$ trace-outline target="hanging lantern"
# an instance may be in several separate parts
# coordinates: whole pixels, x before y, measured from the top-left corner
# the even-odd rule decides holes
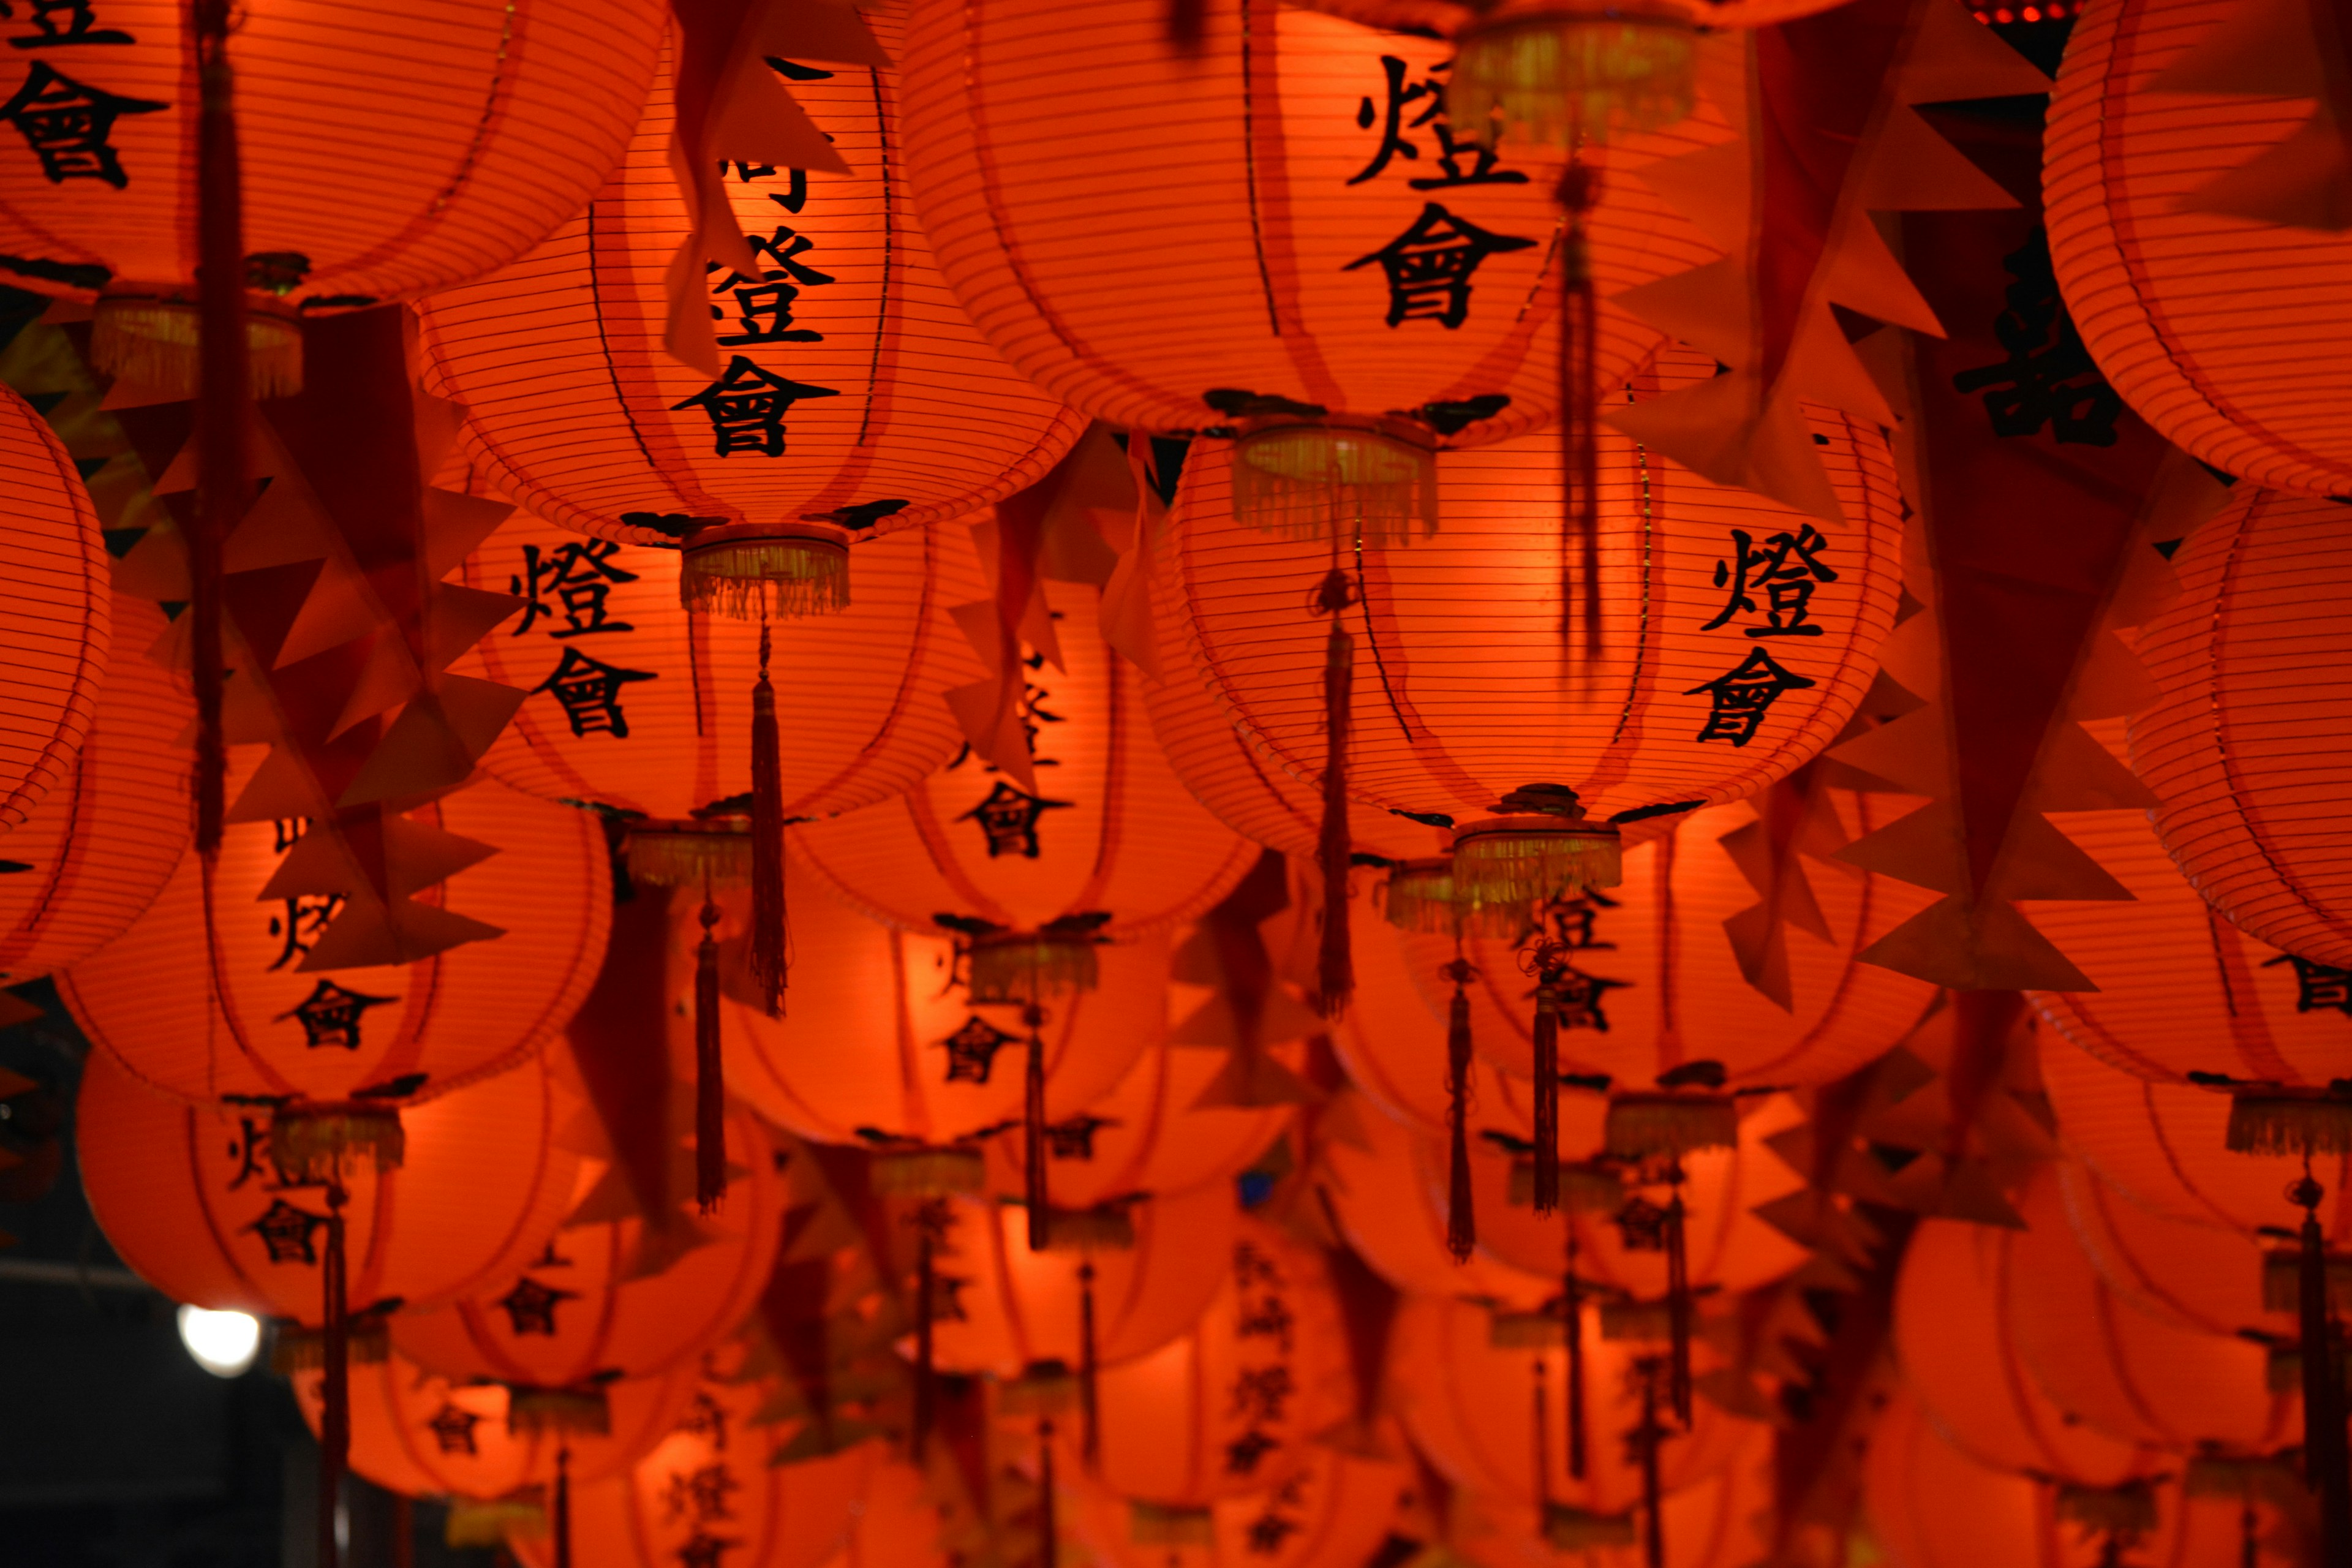
[[[1747,1568],[1769,1542],[1773,1514],[1771,1467],[1759,1441],[1749,1441],[1734,1462],[1717,1473],[1665,1495],[1660,1503],[1662,1568]],[[1450,1505],[1448,1542],[1478,1568],[1551,1568],[1563,1549],[1532,1529],[1515,1509],[1490,1510],[1482,1500],[1457,1492]],[[1587,1549],[1582,1562],[1617,1565],[1648,1561],[1635,1547],[1622,1545]],[[1562,1531],[1573,1540],[1591,1540],[1609,1531],[1580,1521]]]
[[[425,310],[425,342],[440,391],[468,405],[466,448],[483,482],[564,529],[683,552],[678,588],[688,606],[735,615],[794,616],[845,606],[852,537],[944,521],[1011,494],[1046,473],[1084,425],[1002,363],[944,293],[926,241],[901,202],[898,75],[887,69],[771,62],[850,173],[736,162],[724,187],[758,270],[750,274],[677,246],[694,226],[672,170],[668,55],[620,169],[578,216],[505,270],[436,296]],[[864,18],[888,54],[898,55],[895,18],[878,11]]]
[[[299,821],[231,824],[215,867],[189,853],[147,912],[119,939],[59,978],[59,990],[89,1038],[141,1080],[187,1100],[267,1096],[281,1111],[344,1119],[353,1138],[395,1135],[397,1106],[415,1104],[521,1061],[562,1027],[586,994],[604,952],[611,899],[604,836],[590,814],[530,800],[494,783],[482,783],[390,823],[456,846],[462,866],[448,880],[447,900],[503,934],[402,966],[338,967],[321,935],[341,899],[264,896],[306,826]]]
[[[401,1314],[393,1324],[393,1342],[403,1354],[449,1376],[491,1379],[521,1390],[527,1411],[542,1413],[551,1425],[594,1423],[604,1373],[643,1378],[694,1359],[736,1330],[764,1287],[780,1242],[785,1185],[759,1121],[739,1108],[725,1119],[725,1148],[732,1182],[725,1206],[689,1219],[684,1211],[695,1185],[683,1125],[659,1145],[666,1155],[645,1169],[614,1165],[542,1252],[519,1270],[430,1313]]]
[[[220,151],[203,110],[227,97],[230,213],[241,215],[247,331],[261,395],[299,385],[301,314],[414,297],[504,265],[576,210],[614,164],[647,92],[665,11],[655,0],[602,0],[558,10],[478,0],[452,0],[422,18],[414,9],[339,0],[324,7],[272,1],[241,6],[226,36],[225,61],[198,89],[199,17],[168,0],[102,0],[100,5],[30,16],[15,30],[21,53],[8,115],[25,140],[0,176],[0,272],[22,288],[99,303],[93,355],[105,372],[188,392],[194,386],[200,192],[216,201]],[[318,82],[335,83],[334,112],[322,112]]]
[[[2163,695],[2131,721],[2132,764],[2158,799],[2157,824],[2167,848],[2194,888],[2241,929],[2316,966],[2352,967],[2352,889],[2337,870],[2347,794],[2336,786],[2332,700],[2352,646],[2329,604],[2345,572],[2339,561],[2351,536],[2337,502],[2296,498],[2241,484],[2220,516],[2196,531],[2171,558],[2181,595],[2137,634],[2137,642]]]
[[[2082,340],[2116,394],[2172,443],[2226,473],[2294,494],[2330,497],[2352,489],[2352,442],[2330,397],[2313,393],[2343,375],[2335,339],[2304,331],[2306,322],[2334,318],[2352,297],[2352,239],[2332,183],[2342,178],[2332,84],[2315,121],[2313,100],[2344,66],[2343,43],[2295,5],[2232,5],[2221,0],[2120,0],[2090,8],[2070,33],[2042,142],[2051,272],[2021,286],[2060,289]]]
[[[7,703],[0,715],[0,829],[16,829],[65,773],[89,728],[111,647],[111,611],[107,555],[97,516],[70,458],[37,414],[14,392],[0,388],[0,463],[5,464],[5,510],[0,510],[0,626],[6,627],[0,659],[13,673]]]
[[[2177,1328],[2210,1335],[2242,1335],[2249,1340],[2280,1342],[2293,1337],[2293,1280],[2292,1258],[2266,1251],[2251,1237],[2217,1224],[2187,1222],[2141,1205],[2084,1163],[2071,1157],[2056,1166],[2055,1184],[2071,1233],[2106,1288],[2135,1309]]]
[[[179,806],[190,760],[179,744],[193,717],[192,702],[169,671],[145,656],[165,631],[165,619],[153,605],[119,594],[112,598],[113,648],[88,734],[68,772],[22,822],[6,835],[7,858],[25,868],[0,879],[0,978],[17,984],[81,961],[123,932],[153,900],[187,848],[193,823]]]
[[[1138,1503],[1089,1481],[1081,1468],[1066,1484],[1074,1494],[1069,1510],[1076,1534],[1111,1568],[1361,1568],[1399,1526],[1399,1498],[1410,1490],[1412,1472],[1402,1461],[1349,1455],[1322,1447],[1312,1450],[1303,1467],[1278,1489],[1222,1498],[1199,1510]]]

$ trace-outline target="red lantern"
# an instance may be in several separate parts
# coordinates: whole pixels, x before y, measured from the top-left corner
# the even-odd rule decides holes
[[[41,798],[63,778],[92,721],[93,705],[108,666],[111,621],[106,551],[94,510],[70,458],[37,414],[13,392],[0,389],[0,469],[7,478],[0,510],[0,658],[14,674],[6,704],[0,711],[0,830],[19,827]]]
[[[121,934],[156,897],[188,846],[192,822],[174,802],[185,784],[188,759],[179,743],[194,714],[189,697],[167,669],[145,657],[167,624],[154,605],[124,595],[113,598],[114,646],[89,730],[67,774],[6,837],[7,857],[27,868],[0,879],[0,976],[17,983],[78,963]]]
[[[1769,1522],[1772,1516],[1772,1478],[1770,1463],[1757,1451],[1764,1446],[1752,1436],[1736,1459],[1718,1473],[1667,1494],[1660,1504],[1664,1568],[1748,1568],[1769,1540]],[[1475,1499],[1456,1493],[1449,1523],[1451,1542],[1480,1568],[1544,1568],[1557,1562],[1561,1550],[1550,1541],[1531,1532],[1514,1509],[1481,1516]],[[1633,1568],[1649,1561],[1646,1552],[1623,1543],[1591,1546],[1581,1556],[1585,1563],[1614,1568]],[[1472,1515],[1466,1525],[1454,1521],[1463,1514]]]
[[[1135,1502],[1087,1480],[1082,1469],[1068,1481],[1074,1528],[1086,1545],[1114,1568],[1361,1568],[1399,1525],[1399,1497],[1410,1490],[1411,1470],[1397,1459],[1375,1459],[1319,1447],[1310,1452],[1304,1466],[1278,1489],[1223,1498],[1198,1510]]]
[[[2205,1333],[2284,1340],[2294,1331],[2286,1309],[2276,1300],[2278,1276],[2252,1238],[2217,1225],[2185,1222],[2141,1205],[2078,1160],[2069,1159],[2058,1165],[2055,1184],[2074,1238],[2107,1288],[2136,1309],[2183,1329]]]

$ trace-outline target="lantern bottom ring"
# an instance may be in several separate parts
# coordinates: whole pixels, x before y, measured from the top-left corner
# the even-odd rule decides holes
[[[1429,431],[1403,420],[1329,416],[1312,417],[1276,414],[1249,420],[1235,439],[1234,450],[1234,517],[1244,525],[1291,539],[1341,539],[1383,549],[1407,543],[1417,526],[1424,538],[1438,529],[1434,438]]]
[[[1622,836],[1615,825],[1578,816],[1531,813],[1476,819],[1456,829],[1453,857],[1453,898],[1458,918],[1489,920],[1507,915],[1523,921],[1535,905],[1554,898],[1571,896],[1589,888],[1615,886],[1622,880]]]
[[[723,614],[738,619],[793,618],[841,611],[849,605],[849,531],[833,523],[806,519],[762,523],[727,523],[698,528],[681,542],[680,603],[689,611]]]
[[[340,1184],[349,1172],[363,1162],[380,1172],[400,1169],[404,1158],[404,1135],[398,1110],[380,1101],[299,1101],[278,1107],[268,1128],[271,1158],[289,1181],[300,1184]]]
[[[632,824],[627,836],[627,865],[631,878],[658,886],[693,888],[733,888],[750,885],[752,869],[752,846],[749,816],[714,816],[708,818],[650,821]]]
[[[1452,119],[1471,134],[1488,141],[1507,130],[1536,141],[1570,148],[1584,141],[1607,142],[1612,133],[1654,130],[1681,121],[1695,110],[1696,96],[1696,29],[1682,9],[1651,5],[1505,5],[1460,31],[1448,95]]]
[[[197,303],[170,289],[110,289],[95,304],[89,355],[98,369],[117,379],[192,399],[199,394],[201,323]],[[272,398],[298,394],[303,386],[302,339],[299,316],[274,296],[247,292],[246,321],[249,389],[255,398]]]

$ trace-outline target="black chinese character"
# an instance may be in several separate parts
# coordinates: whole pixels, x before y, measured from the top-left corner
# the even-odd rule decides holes
[[[592,658],[574,646],[567,646],[558,665],[532,692],[551,691],[565,710],[574,738],[595,732],[610,733],[616,739],[626,739],[630,729],[618,699],[621,688],[627,683],[656,679],[657,673],[624,668]]]
[[[1302,1523],[1276,1512],[1270,1505],[1266,1510],[1250,1521],[1246,1532],[1246,1551],[1255,1555],[1278,1555],[1287,1538],[1303,1528]]]
[[[1528,248],[1536,243],[1531,239],[1496,235],[1448,211],[1439,204],[1428,202],[1413,226],[1389,245],[1342,267],[1349,272],[1377,262],[1386,275],[1391,298],[1385,323],[1393,328],[1407,321],[1434,321],[1447,329],[1458,329],[1467,318],[1473,274],[1487,257]]]
[[[526,599],[525,613],[510,635],[523,636],[541,616],[552,619],[560,615],[566,623],[562,629],[550,629],[549,637],[561,640],[593,632],[630,632],[634,624],[608,619],[607,599],[613,585],[638,581],[638,574],[619,568],[613,561],[622,546],[614,540],[585,540],[562,544],[543,556],[538,545],[523,544],[524,572],[509,576],[509,594]]]
[[[1289,1366],[1277,1363],[1265,1367],[1242,1369],[1229,1391],[1228,1417],[1245,1417],[1253,1426],[1262,1423],[1278,1423],[1284,1419],[1287,1400],[1297,1390]]]
[[[279,1198],[257,1219],[244,1228],[258,1236],[272,1263],[299,1262],[313,1267],[319,1262],[313,1239],[318,1230],[330,1223],[326,1216],[312,1214]]]
[[[1225,1452],[1225,1469],[1230,1475],[1254,1475],[1266,1455],[1282,1446],[1279,1440],[1254,1428],[1238,1439],[1227,1445]]]
[[[1042,853],[1037,825],[1045,811],[1069,807],[1075,803],[1035,797],[1000,779],[987,797],[954,821],[974,820],[983,832],[990,859],[1011,854],[1034,859]]]
[[[684,1416],[679,1420],[676,1431],[704,1438],[714,1450],[723,1451],[728,1447],[727,1411],[706,1392],[698,1390]]]
[[[446,1455],[478,1456],[478,1450],[473,1429],[483,1417],[445,1401],[441,1407],[425,1425],[433,1436],[441,1453]]]
[[[822,341],[823,334],[813,329],[793,327],[792,307],[803,288],[830,284],[837,279],[796,259],[813,247],[813,240],[780,225],[769,237],[745,237],[755,256],[763,257],[771,263],[751,278],[732,270],[711,285],[713,294],[733,294],[741,331],[716,339],[723,346]],[[795,193],[804,201],[804,175],[795,170]],[[799,211],[799,204],[784,197],[772,197],[790,210]],[[710,309],[714,321],[723,312],[715,305]],[[719,268],[714,262],[706,270],[715,273]]]
[[[687,1473],[670,1475],[663,1498],[666,1523],[690,1517],[698,1525],[712,1521],[734,1519],[728,1499],[742,1487],[722,1462],[714,1462]]]
[[[13,37],[9,41],[12,47],[20,49],[40,48],[66,45],[131,45],[136,41],[131,34],[116,29],[97,27],[92,0],[30,0],[29,19],[38,30],[34,35]],[[0,17],[14,19],[15,9],[8,0],[0,0]]]
[[[740,1546],[741,1542],[737,1540],[715,1537],[698,1528],[689,1539],[677,1549],[677,1556],[681,1568],[724,1568],[723,1554]]]
[[[509,1315],[511,1333],[519,1337],[537,1335],[553,1337],[557,1332],[555,1308],[563,1300],[578,1299],[579,1292],[546,1286],[525,1274],[507,1294],[494,1302]]]
[[[1254,1305],[1244,1302],[1237,1320],[1236,1335],[1240,1338],[1269,1338],[1275,1340],[1281,1352],[1286,1356],[1291,1351],[1295,1318],[1281,1297],[1268,1293]]]
[[[224,1190],[237,1191],[255,1176],[263,1177],[260,1191],[276,1191],[287,1185],[284,1174],[268,1152],[268,1130],[251,1117],[239,1117],[240,1132],[230,1142],[227,1153],[238,1163],[238,1171]]]
[[[1572,897],[1551,900],[1543,906],[1538,919],[1550,931],[1555,946],[1572,951],[1615,951],[1616,943],[1599,940],[1596,921],[1601,911],[1621,909],[1621,903],[1597,889],[1588,889]]]
[[[76,82],[42,61],[36,61],[19,89],[0,110],[0,121],[14,123],[41,163],[44,174],[54,184],[73,178],[95,178],[120,189],[127,185],[129,177],[108,140],[114,121],[123,115],[153,112],[169,107],[163,103],[124,97]]]
[[[1091,1161],[1094,1157],[1094,1137],[1098,1131],[1116,1124],[1116,1121],[1083,1114],[1060,1122],[1047,1124],[1045,1128],[1052,1158],[1057,1161]]]
[[[2006,290],[2006,308],[1994,322],[1994,336],[2010,357],[2001,363],[1960,373],[1952,378],[1955,389],[1964,394],[1979,391],[1998,437],[2032,436],[2047,425],[2058,443],[2113,446],[2118,438],[2116,424],[2125,405],[2084,346],[2057,286],[2044,231],[2037,229],[2032,240],[2003,260],[2014,281]]]
[[[1750,589],[1763,588],[1767,600],[1767,625],[1744,628],[1748,637],[1822,636],[1822,628],[1809,620],[1810,599],[1819,584],[1838,581],[1836,573],[1819,559],[1829,542],[1810,521],[1794,533],[1785,531],[1770,536],[1759,549],[1744,530],[1732,529],[1733,562],[1717,561],[1713,577],[1716,587],[1729,589],[1724,609],[1699,629],[1715,630],[1727,624],[1735,614],[1756,614],[1759,608]]]
[[[961,1322],[969,1321],[968,1311],[962,1301],[962,1293],[972,1282],[971,1279],[935,1272],[932,1279],[931,1319],[935,1322]]]
[[[1255,1283],[1279,1288],[1286,1282],[1276,1261],[1247,1240],[1236,1243],[1233,1257],[1234,1277],[1236,1285],[1245,1289]]]
[[[373,996],[353,992],[322,977],[305,1000],[272,1021],[297,1020],[306,1036],[306,1047],[339,1047],[354,1051],[361,1047],[362,1017],[367,1009],[398,1000],[394,997]]]
[[[1370,130],[1377,121],[1381,127],[1382,143],[1365,168],[1345,182],[1350,185],[1365,183],[1381,174],[1396,156],[1417,162],[1421,149],[1404,132],[1426,128],[1431,132],[1437,148],[1436,164],[1444,173],[1408,180],[1411,188],[1427,190],[1481,184],[1526,184],[1525,173],[1496,169],[1498,154],[1492,148],[1459,140],[1445,116],[1444,84],[1438,77],[1453,68],[1450,61],[1436,65],[1420,82],[1406,82],[1407,62],[1393,56],[1382,56],[1385,108],[1377,110],[1370,96],[1361,98],[1356,118],[1359,127]],[[1425,105],[1407,122],[1404,110],[1418,102]],[[1465,156],[1472,161],[1467,171],[1461,166]]]
[[[785,449],[783,421],[793,404],[800,399],[838,395],[838,391],[798,383],[765,371],[740,354],[734,356],[722,377],[703,391],[674,406],[674,411],[700,407],[712,421],[716,455],[724,458],[744,451],[772,458],[783,456]]]
[[[1662,1252],[1666,1251],[1668,1211],[1637,1195],[1631,1198],[1612,1216],[1612,1223],[1620,1230],[1622,1247],[1628,1252]]]
[[[1783,669],[1759,646],[1733,670],[1685,691],[1685,696],[1706,692],[1712,699],[1711,713],[1696,738],[1700,742],[1722,740],[1742,748],[1755,736],[1771,703],[1784,691],[1814,687],[1817,681]]]
[[[1629,987],[1632,983],[1587,973],[1568,966],[1553,986],[1559,1026],[1565,1029],[1585,1028],[1606,1033],[1610,1026],[1602,1006],[1607,990]]]
[[[2267,968],[2284,963],[2293,965],[2297,983],[2296,1010],[2299,1014],[2325,1010],[2337,1010],[2352,1016],[2352,970],[2315,963],[2297,956],[2284,953],[2263,963]]]
[[[997,1029],[974,1014],[952,1034],[938,1042],[950,1053],[945,1082],[967,1081],[977,1084],[988,1083],[995,1054],[1003,1047],[1013,1043],[1015,1037]]]
[[[268,919],[268,934],[284,940],[279,954],[268,967],[268,972],[276,972],[309,954],[312,946],[342,909],[346,899],[341,894],[312,895],[305,894],[284,899],[284,914]]]

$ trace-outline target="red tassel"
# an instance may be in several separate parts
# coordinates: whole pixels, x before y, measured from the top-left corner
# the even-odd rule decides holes
[[[779,726],[768,668],[771,647],[769,628],[763,621],[760,647],[760,672],[752,698],[751,750],[752,804],[751,850],[752,925],[750,948],[750,969],[770,1017],[782,1016],[787,974],[787,920]]]
[[[1352,685],[1352,639],[1339,623],[1349,597],[1346,574],[1336,568],[1327,574],[1318,595],[1318,606],[1332,617],[1324,681],[1327,752],[1322,784],[1322,809],[1318,854],[1323,879],[1323,910],[1318,966],[1317,1009],[1326,1018],[1345,1013],[1354,988],[1349,927],[1349,876],[1352,842],[1349,829],[1346,766]]]
[[[917,1351],[910,1450],[912,1459],[919,1468],[926,1458],[929,1441],[937,1421],[937,1385],[935,1351],[936,1247],[950,1215],[943,1200],[934,1199],[925,1202],[914,1218],[919,1237],[916,1313]]]
[[[1055,1568],[1058,1553],[1053,1447],[1054,1426],[1049,1417],[1040,1417],[1038,1425],[1039,1467],[1038,1529],[1039,1532],[1038,1562],[1041,1568]]]
[[[1538,950],[1536,958],[1538,984],[1532,1036],[1535,1084],[1533,1207],[1538,1215],[1554,1213],[1559,1203],[1559,984],[1565,967],[1549,946]]]
[[[239,157],[234,110],[234,79],[227,55],[229,0],[194,0],[194,17],[201,89],[198,156],[199,306],[198,496],[194,526],[188,541],[193,679],[197,713],[197,752],[193,788],[196,848],[206,856],[218,852],[225,813],[226,752],[221,710],[224,678],[222,574],[223,543],[250,501],[247,444],[249,396]]]
[[[1660,1468],[1660,1449],[1665,1434],[1658,1417],[1658,1364],[1654,1357],[1639,1363],[1642,1390],[1642,1420],[1635,1435],[1641,1459],[1644,1522],[1645,1568],[1665,1568],[1662,1508],[1663,1493]]]
[[[1691,1426],[1693,1386],[1691,1360],[1692,1305],[1687,1269],[1685,1209],[1680,1189],[1684,1175],[1677,1162],[1669,1176],[1674,1187],[1666,1213],[1665,1232],[1671,1348],[1671,1404],[1677,1420],[1685,1431]]]
[[[572,1568],[569,1486],[569,1453],[567,1445],[559,1447],[557,1455],[552,1528],[554,1568]]]
[[[339,1181],[330,1180],[325,1193],[328,1210],[321,1269],[323,1333],[317,1553],[319,1568],[335,1568],[341,1560],[336,1525],[350,1442],[348,1366],[348,1310],[346,1265],[346,1229],[341,1212],[345,1195]]]
[[[1078,1273],[1081,1289],[1081,1345],[1080,1383],[1082,1418],[1082,1456],[1090,1468],[1098,1461],[1100,1434],[1096,1313],[1094,1292],[1095,1271],[1090,1259],[1082,1261]]]
[[[2307,1157],[2305,1173],[2287,1193],[2290,1199],[2306,1211],[2300,1235],[2299,1321],[2305,1416],[2305,1486],[2316,1494],[2319,1504],[2322,1548],[2319,1560],[2330,1563],[2352,1563],[2352,1459],[2348,1459],[2342,1377],[2330,1316],[2326,1237],[2315,1212],[2326,1191],[2309,1173]]]
[[[1571,157],[1557,190],[1566,220],[1562,245],[1561,342],[1561,426],[1564,477],[1570,483],[1574,503],[1564,507],[1563,570],[1573,542],[1580,573],[1584,647],[1588,660],[1597,659],[1601,650],[1600,611],[1596,361],[1597,299],[1588,258],[1585,222],[1597,199],[1599,174],[1580,158]],[[1561,605],[1564,641],[1570,628],[1573,595],[1563,581]]]
[[[2258,1512],[2250,1494],[2242,1504],[2240,1568],[2260,1568],[2261,1550]]]
[[[1047,1164],[1048,1142],[1045,1122],[1045,1058],[1041,1029],[1046,1015],[1034,1001],[1024,1010],[1024,1018],[1029,1028],[1025,1062],[1024,1126],[1024,1201],[1026,1205],[1028,1247],[1033,1253],[1046,1250],[1050,1234],[1050,1203]]]
[[[1466,1263],[1477,1241],[1467,1131],[1467,1097],[1473,1044],[1470,1025],[1470,1006],[1465,986],[1476,971],[1459,956],[1441,971],[1455,986],[1449,1004],[1447,1053],[1448,1120],[1450,1142],[1447,1247],[1455,1264]]]
[[[1539,1355],[1533,1363],[1532,1414],[1533,1437],[1533,1465],[1538,1500],[1538,1532],[1546,1528],[1551,1500],[1549,1487],[1549,1427],[1547,1385],[1547,1364]]]
[[[1567,1436],[1570,1475],[1580,1481],[1585,1479],[1588,1462],[1585,1404],[1585,1363],[1581,1317],[1581,1291],[1577,1268],[1577,1238],[1572,1217],[1569,1221],[1566,1260],[1563,1280],[1563,1322],[1567,1365]]]
[[[719,948],[713,931],[721,912],[707,893],[699,916],[703,934],[698,951],[695,992],[696,1061],[696,1158],[697,1200],[701,1213],[708,1215],[717,1207],[726,1188],[724,1118],[725,1090],[720,1038]]]

